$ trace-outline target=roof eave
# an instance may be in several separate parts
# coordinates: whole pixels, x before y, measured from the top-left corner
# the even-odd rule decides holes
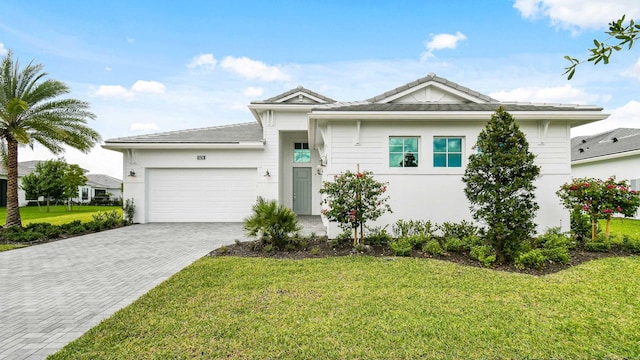
[[[101,146],[106,149],[118,151],[129,149],[139,149],[143,150],[146,149],[150,150],[157,149],[264,149],[265,143],[264,141],[241,141],[243,142],[225,143],[185,143],[187,142],[179,143],[157,143],[113,142],[108,142]]]
[[[577,165],[609,160],[631,156],[636,156],[640,155],[640,149],[636,150],[628,151],[599,156],[583,159],[571,161],[571,165]]]
[[[321,111],[316,110],[309,114],[309,119],[353,120],[387,120],[391,119],[402,120],[488,120],[495,111],[386,111],[382,112],[366,111]],[[570,121],[571,127],[605,119],[610,115],[597,112],[573,111],[509,111],[518,121],[529,120],[563,120]]]

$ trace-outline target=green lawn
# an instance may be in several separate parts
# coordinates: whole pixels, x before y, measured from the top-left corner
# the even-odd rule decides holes
[[[93,220],[92,215],[98,212],[104,212],[114,210],[122,212],[122,208],[118,206],[74,206],[72,211],[68,211],[63,205],[50,206],[50,212],[46,213],[46,206],[42,206],[39,210],[38,206],[20,207],[21,218],[24,226],[33,223],[37,223],[46,222],[55,225],[60,225],[71,222],[75,220],[79,220],[83,222],[87,222]],[[0,224],[5,224],[6,220],[6,208],[0,208]]]
[[[640,220],[621,218],[612,218],[610,225],[611,234],[620,235],[626,235],[633,238],[640,239]],[[606,226],[606,221],[601,220],[599,223],[599,227],[603,233]]]
[[[299,260],[223,257],[202,259],[177,274],[54,355],[51,359],[149,359],[224,358],[235,359],[274,358],[317,359],[405,359],[428,358],[479,359],[515,359],[547,358],[578,359],[607,358],[640,358],[640,257],[607,258],[587,263],[553,275],[538,277],[463,266],[438,260],[403,258],[386,259],[362,256],[336,258]]]

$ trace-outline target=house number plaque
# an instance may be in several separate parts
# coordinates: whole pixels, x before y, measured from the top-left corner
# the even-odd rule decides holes
[[[206,158],[206,156],[204,155],[197,155],[197,160],[205,160]]]

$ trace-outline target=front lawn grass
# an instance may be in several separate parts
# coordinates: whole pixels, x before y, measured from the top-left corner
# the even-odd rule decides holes
[[[540,277],[469,267],[431,259],[393,258],[389,259],[360,256],[321,259],[293,260],[226,257],[203,258],[174,276],[55,354],[52,359],[158,359],[214,358],[253,359],[257,358],[334,359],[405,359],[428,358],[466,359],[545,359],[640,358],[640,256],[599,259],[552,275]]]
[[[612,218],[610,224],[610,230],[612,235],[618,235],[620,236],[625,235],[635,239],[640,239],[640,220],[625,218]],[[606,225],[606,220],[600,220],[598,224],[600,230],[604,232]]]
[[[93,220],[92,215],[98,212],[106,212],[114,210],[118,211],[122,214],[122,208],[119,206],[74,206],[72,211],[68,211],[64,205],[54,205],[50,207],[50,212],[46,213],[46,206],[41,206],[41,210],[36,206],[21,207],[20,212],[23,225],[27,225],[31,223],[49,223],[53,225],[63,225],[78,220],[84,223]],[[5,224],[6,220],[6,208],[0,208],[0,224]]]
[[[25,244],[0,244],[0,252],[7,251],[24,247],[29,246]]]

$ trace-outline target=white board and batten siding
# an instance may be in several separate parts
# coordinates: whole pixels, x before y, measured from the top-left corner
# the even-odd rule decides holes
[[[252,168],[153,168],[147,170],[147,222],[239,222],[249,215],[257,196],[257,168]]]

